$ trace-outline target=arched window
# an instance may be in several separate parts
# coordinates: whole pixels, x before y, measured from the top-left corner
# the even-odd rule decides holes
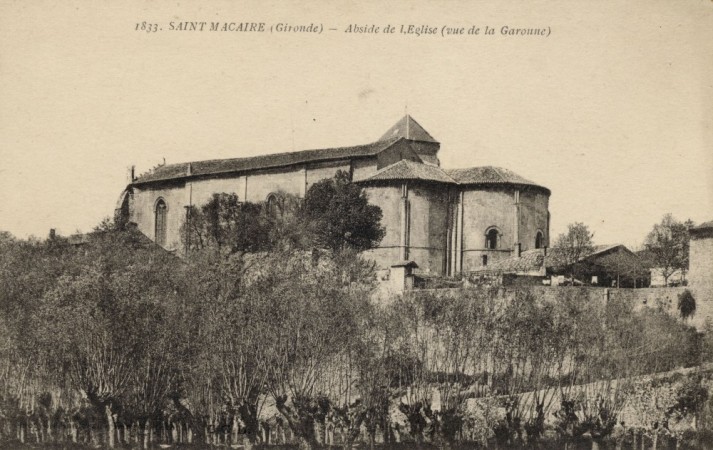
[[[267,198],[266,202],[266,206],[267,214],[272,218],[279,218],[282,214],[282,206],[280,200],[276,194],[270,194]]]
[[[486,231],[485,238],[485,249],[497,249],[499,246],[499,236],[500,234],[497,228],[493,227]]]
[[[538,230],[536,234],[535,241],[535,249],[539,249],[544,247],[544,236],[542,232]]]
[[[156,203],[155,210],[155,242],[162,246],[166,246],[167,210],[167,205],[163,199],[159,199]]]

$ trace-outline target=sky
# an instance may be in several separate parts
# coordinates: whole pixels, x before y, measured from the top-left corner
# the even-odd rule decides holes
[[[51,227],[62,235],[89,231],[103,218],[112,214],[132,164],[140,174],[165,160],[169,163],[259,155],[277,152],[362,144],[375,141],[407,111],[441,143],[440,160],[445,169],[489,165],[505,167],[550,189],[551,237],[565,231],[568,223],[582,222],[590,226],[597,244],[621,243],[638,248],[653,225],[666,213],[698,223],[713,219],[713,0],[560,1],[519,1],[347,1],[325,2],[45,1],[0,0],[0,228],[19,237],[46,236]],[[170,31],[170,25],[185,21],[264,22],[268,28],[278,24],[322,26],[322,33]],[[502,36],[501,27],[548,29],[549,36]],[[351,25],[396,26],[394,34],[347,33]],[[480,35],[440,36],[442,27],[480,28]],[[400,25],[437,29],[437,35],[400,34]],[[144,21],[162,28],[154,34],[135,30]],[[495,35],[482,35],[486,26],[495,29]]]

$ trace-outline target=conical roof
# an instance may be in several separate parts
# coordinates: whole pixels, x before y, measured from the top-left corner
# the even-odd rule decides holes
[[[380,141],[389,140],[395,138],[405,138],[410,140],[428,142],[438,143],[428,132],[409,115],[407,114],[386,132],[379,140]]]

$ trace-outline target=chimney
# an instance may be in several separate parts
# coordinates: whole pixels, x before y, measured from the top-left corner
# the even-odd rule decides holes
[[[56,236],[56,230],[53,228],[52,227],[49,231],[49,238],[50,240],[54,240]]]
[[[191,176],[192,174],[192,167],[191,163],[188,163],[187,166],[186,174],[187,176]]]
[[[517,257],[521,257],[521,243],[517,243],[515,244],[514,245],[514,250],[517,256]]]
[[[135,166],[133,165],[129,167],[127,175],[129,185],[135,181]]]

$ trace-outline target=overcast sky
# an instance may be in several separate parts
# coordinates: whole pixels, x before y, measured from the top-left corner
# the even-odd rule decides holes
[[[639,245],[652,225],[666,213],[700,222],[713,219],[713,2],[708,0],[537,2],[482,2],[318,2],[270,3],[203,2],[200,7],[177,2],[78,2],[2,0],[0,8],[0,228],[20,237],[45,236],[51,227],[63,234],[89,230],[112,211],[127,180],[127,167],[135,163],[139,174],[165,159],[169,163],[358,144],[374,141],[403,116],[405,109],[440,142],[442,167],[502,166],[551,189],[552,237],[577,220],[586,223],[595,233],[595,242]],[[168,31],[170,21],[266,22],[266,26],[322,24],[323,34]],[[349,24],[398,27],[394,35],[344,33]],[[551,29],[549,37],[500,35],[501,27]],[[481,35],[441,37],[441,26],[481,28]],[[437,27],[439,35],[403,35],[398,32],[401,25]],[[163,30],[156,33],[135,32],[136,22],[157,23]],[[496,35],[482,36],[485,25],[496,29]]]

